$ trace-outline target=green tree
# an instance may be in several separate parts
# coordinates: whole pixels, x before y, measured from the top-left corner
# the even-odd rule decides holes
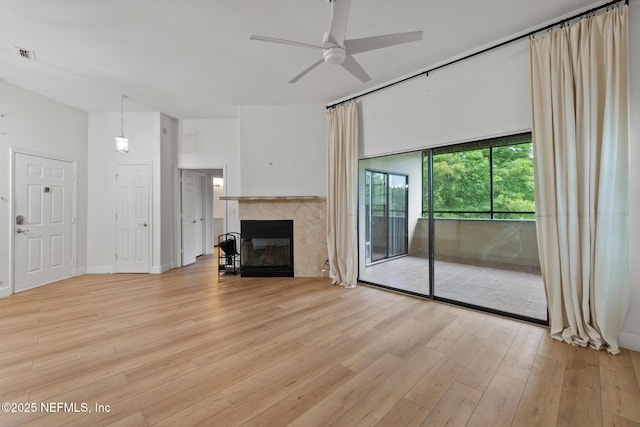
[[[521,144],[437,154],[433,156],[433,198],[435,217],[488,218],[489,214],[483,213],[491,210],[491,166],[493,171],[494,211],[515,212],[534,212],[533,162],[532,143]],[[495,218],[533,218],[531,214],[508,214],[495,214]],[[428,156],[424,157],[423,168],[426,177],[428,177]],[[427,187],[425,182],[424,206],[426,211],[428,199]],[[463,211],[476,213],[438,213],[438,211]],[[488,162],[493,158],[493,166]]]
[[[433,177],[434,211],[464,211],[477,212],[490,210],[490,186],[489,149],[482,149],[440,154],[434,156],[433,165]],[[443,214],[439,216],[456,217],[474,217],[474,215],[464,214]]]

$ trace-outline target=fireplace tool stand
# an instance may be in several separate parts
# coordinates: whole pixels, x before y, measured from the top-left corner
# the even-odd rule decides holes
[[[240,271],[240,252],[241,248],[240,244],[240,233],[234,232],[220,234],[217,239],[218,255],[218,275],[221,272],[234,274]]]

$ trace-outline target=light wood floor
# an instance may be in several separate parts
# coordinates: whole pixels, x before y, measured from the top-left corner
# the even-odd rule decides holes
[[[0,425],[19,425],[218,426],[315,426],[324,425],[347,426],[462,425],[471,426],[640,426],[640,354],[624,350],[619,356],[573,347],[549,339],[545,328],[363,286],[348,290],[330,285],[327,279],[217,277],[216,259],[207,256],[194,265],[159,275],[89,275],[53,284],[0,300],[0,402],[76,403],[80,412],[84,402],[92,413],[59,412],[11,413],[0,414]],[[95,412],[95,404],[109,405],[109,412]]]

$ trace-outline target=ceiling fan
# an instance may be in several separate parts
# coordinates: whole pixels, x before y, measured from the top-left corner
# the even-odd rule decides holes
[[[322,57],[291,79],[288,83],[294,83],[318,66],[324,62],[336,65],[340,65],[363,83],[368,82],[371,78],[352,55],[373,50],[421,40],[424,32],[418,31],[399,33],[345,40],[346,29],[350,10],[351,0],[324,0],[331,4],[332,15],[330,29],[324,34],[322,45],[316,45],[266,36],[256,35],[251,35],[249,40],[254,40],[291,45],[301,47],[322,50]]]

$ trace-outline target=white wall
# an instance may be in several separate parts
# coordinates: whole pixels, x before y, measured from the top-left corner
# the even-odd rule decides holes
[[[87,203],[87,114],[0,80],[0,124],[0,297],[11,294],[11,235],[14,229],[11,213],[11,164],[10,149],[21,150],[58,157],[77,162],[77,243],[76,275],[86,273]]]
[[[269,105],[267,106],[241,106],[240,111],[240,130],[241,194],[232,194],[246,196],[327,196],[327,153],[325,107],[321,105]]]
[[[408,210],[408,250],[410,255],[424,256],[428,249],[412,247],[417,224],[422,215],[422,189],[423,185],[422,178],[422,153],[418,151],[404,154],[359,160],[359,194],[365,194],[365,173],[367,169],[379,172],[395,173],[408,176],[409,193]],[[366,267],[365,227],[366,223],[365,212],[365,198],[359,197],[359,216],[359,265],[361,270]]]
[[[528,41],[524,40],[437,71],[426,77],[420,77],[361,98],[362,122],[360,148],[361,158],[406,151],[531,130],[529,50]],[[629,47],[630,59],[630,182],[630,275],[631,290],[629,311],[620,339],[620,346],[640,351],[640,169],[633,166],[640,163],[640,108],[640,39],[640,0],[631,0],[629,9],[630,37]]]
[[[177,120],[161,113],[160,120],[161,131],[160,134],[160,172],[161,180],[160,205],[161,209],[160,240],[160,273],[165,271],[178,266],[174,264],[174,203],[178,200],[174,191],[174,171],[176,170],[178,159],[178,124]]]
[[[531,130],[529,53],[527,41],[522,41],[487,53],[434,72],[427,76],[421,76],[361,98],[362,120],[360,156],[367,157],[456,143]]]
[[[219,171],[212,170],[223,170],[225,181],[225,194],[235,196],[240,195],[240,148],[239,119],[186,119],[179,121],[178,167],[185,169],[199,169],[209,174],[207,185],[207,196],[209,198],[212,176],[219,176]],[[225,201],[227,231],[240,232],[240,223],[237,201]],[[176,203],[175,222],[174,265],[180,265],[180,244],[181,240],[180,203]],[[179,180],[176,180],[176,194],[180,195],[180,187]],[[211,251],[213,242],[207,240],[207,251]],[[211,233],[207,227],[207,239],[211,239]],[[206,202],[207,209],[211,208],[211,202]]]
[[[115,273],[115,253],[116,249],[115,230],[116,195],[115,173],[117,164],[147,164],[151,165],[152,207],[151,230],[152,234],[151,255],[151,272],[158,272],[162,271],[161,250],[162,234],[161,211],[161,173],[160,140],[161,126],[159,113],[124,113],[125,134],[129,139],[130,149],[129,153],[116,153],[114,147],[114,137],[120,133],[120,113],[89,113],[88,158],[89,174],[87,260],[89,273]]]

